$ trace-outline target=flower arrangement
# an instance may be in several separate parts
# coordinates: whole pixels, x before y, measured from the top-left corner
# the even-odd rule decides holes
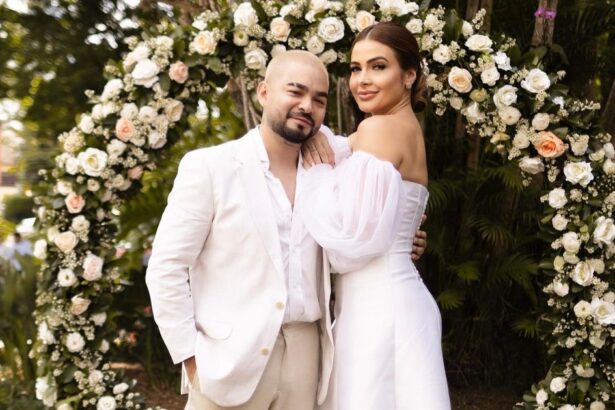
[[[282,50],[301,48],[316,54],[335,77],[347,72],[348,50],[355,34],[375,22],[395,20],[415,35],[423,52],[432,107],[439,116],[452,108],[465,118],[468,131],[487,140],[486,147],[516,162],[527,186],[539,175],[544,175],[549,188],[541,199],[545,208],[540,230],[551,239],[551,249],[541,264],[548,304],[543,318],[549,329],[545,339],[553,364],[549,374],[526,394],[518,409],[605,409],[614,405],[615,374],[612,353],[615,330],[615,293],[613,289],[615,153],[610,136],[599,131],[593,123],[599,105],[574,99],[560,82],[565,72],[545,73],[535,52],[522,55],[514,40],[503,36],[493,39],[479,32],[485,12],[480,11],[472,21],[465,21],[443,8],[421,9],[417,3],[404,0],[348,1],[309,0],[273,1],[248,1],[231,8],[203,12],[185,30],[167,22],[158,26],[158,35],[127,39],[130,51],[121,62],[106,67],[109,80],[100,95],[88,90],[92,111],[82,115],[76,127],[58,137],[64,151],[56,159],[56,169],[44,175],[53,188],[37,202],[41,238],[35,243],[35,255],[43,261],[37,305],[38,338],[31,352],[40,371],[35,394],[46,406],[64,410],[79,408],[143,408],[142,399],[130,390],[132,384],[120,380],[105,360],[113,335],[113,320],[107,313],[112,294],[122,289],[120,269],[114,259],[114,211],[138,190],[143,172],[154,169],[162,151],[179,138],[180,131],[187,126],[187,115],[195,111],[199,96],[225,85],[230,78],[243,78],[249,91],[261,79],[268,61]]]

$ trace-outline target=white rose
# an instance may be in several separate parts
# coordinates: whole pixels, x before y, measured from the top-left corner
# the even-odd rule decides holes
[[[107,318],[107,314],[104,312],[99,312],[91,315],[91,319],[97,327],[98,326],[102,326],[105,322]]]
[[[593,299],[591,303],[592,315],[597,322],[602,325],[615,325],[615,304],[603,301],[599,299]]]
[[[49,328],[47,322],[44,321],[39,324],[38,329],[38,338],[43,341],[44,344],[49,345],[54,344],[56,341],[55,337],[53,333]]]
[[[320,23],[318,27],[318,34],[325,42],[332,43],[336,42],[340,40],[344,37],[344,26],[343,22],[339,19],[335,17],[328,17],[323,19]]]
[[[505,85],[497,90],[493,97],[493,100],[497,108],[501,108],[512,105],[512,104],[516,103],[517,99],[517,93],[516,95],[517,88],[513,86],[509,85]]]
[[[591,313],[591,304],[584,300],[581,300],[575,305],[573,309],[577,317],[583,319],[588,318]]]
[[[565,389],[566,385],[566,379],[562,377],[556,377],[551,380],[550,386],[550,390],[554,392],[555,393],[557,393]]]
[[[601,215],[596,221],[596,227],[593,233],[593,239],[595,243],[601,244],[608,245],[612,244],[615,237],[615,226],[613,218],[607,218]]]
[[[605,268],[605,264],[603,260],[599,259],[590,259],[586,262],[589,263],[597,274],[601,274],[604,272]]]
[[[606,156],[609,159],[615,159],[615,148],[611,142],[604,144],[603,148]]]
[[[135,84],[150,88],[158,81],[158,73],[161,71],[157,64],[147,58],[146,60],[139,61],[132,72],[133,79]]]
[[[363,10],[360,11],[356,13],[355,22],[356,27],[359,32],[372,25],[376,22],[375,16],[368,12]]]
[[[590,334],[589,340],[592,345],[600,349],[604,346],[605,342],[605,339],[600,335]]]
[[[548,197],[548,201],[550,206],[555,209],[560,209],[568,202],[566,196],[566,191],[562,188],[555,188],[549,192]]]
[[[59,234],[55,236],[54,241],[55,245],[64,253],[68,253],[73,250],[78,243],[78,239],[74,233],[70,231],[59,233]]]
[[[76,157],[70,156],[66,159],[66,161],[64,167],[67,173],[71,175],[76,175],[79,171],[79,161]]]
[[[158,49],[165,51],[171,50],[173,47],[174,43],[172,38],[168,36],[164,35],[162,35],[155,38],[155,44]]]
[[[521,81],[521,86],[525,89],[532,93],[537,93],[541,91],[547,90],[551,84],[549,78],[546,73],[539,69],[535,68],[530,70],[525,79]]]
[[[86,134],[89,134],[93,132],[95,125],[93,121],[91,116],[87,115],[82,115],[78,126],[80,130]]]
[[[168,120],[172,122],[176,122],[180,119],[183,112],[184,107],[183,103],[177,100],[171,100],[165,107],[164,111],[166,116]]]
[[[571,144],[571,148],[574,154],[578,156],[580,156],[584,155],[588,148],[589,136],[587,135],[580,135],[575,138],[571,138],[570,140]]]
[[[125,104],[120,112],[120,116],[131,120],[135,118],[137,116],[138,112],[138,108],[136,104],[132,103],[127,103],[129,104]]]
[[[523,149],[527,148],[530,144],[530,141],[526,133],[522,132],[517,132],[514,137],[513,140],[513,146],[519,149]]]
[[[437,30],[440,24],[440,22],[439,18],[435,15],[430,13],[425,18],[423,24],[426,29],[433,31]]]
[[[553,261],[554,269],[558,272],[563,272],[565,265],[566,261],[565,260],[562,256],[556,256]]]
[[[451,107],[458,111],[459,110],[462,108],[463,104],[463,99],[459,97],[451,97],[449,100],[449,105],[450,103]]]
[[[451,53],[449,47],[443,44],[441,44],[433,51],[432,56],[433,59],[441,64],[445,64],[451,60]]]
[[[508,107],[503,107],[498,110],[498,114],[501,120],[507,125],[513,125],[517,123],[521,117],[521,112],[517,108],[510,106],[506,106]]]
[[[102,396],[98,401],[97,405],[96,410],[115,410],[117,406],[117,404],[113,396]],[[250,4],[248,3],[243,3],[246,4]]]
[[[603,402],[595,401],[590,404],[589,410],[605,410],[606,408],[605,404]]]
[[[410,3],[406,3],[406,11],[407,13],[416,14],[419,10],[420,9],[419,5],[415,2],[408,2]]]
[[[150,48],[143,44],[141,44],[133,50],[127,54],[123,62],[124,69],[128,72],[132,70],[135,64],[149,57],[151,51]]]
[[[91,302],[89,299],[84,298],[77,295],[76,295],[71,298],[71,305],[70,310],[72,314],[76,315],[80,315],[85,312],[88,308]]]
[[[564,251],[563,258],[566,263],[573,265],[579,262],[580,260],[578,257],[575,253],[565,252]]]
[[[499,69],[506,71],[508,71],[512,70],[512,68],[510,64],[510,59],[506,53],[500,51],[493,55],[492,57]]]
[[[122,80],[118,79],[112,79],[106,84],[101,95],[102,101],[107,101],[112,99],[118,96],[122,90],[124,86]]]
[[[93,387],[97,385],[102,382],[104,377],[103,373],[99,370],[93,370],[88,377],[88,383]]]
[[[471,36],[473,34],[474,30],[472,26],[468,21],[464,21],[462,25],[462,33],[465,38],[467,38]]]
[[[611,291],[609,291],[603,295],[603,300],[610,303],[615,303],[615,293]]]
[[[575,254],[577,253],[580,247],[581,243],[577,233],[575,232],[566,232],[562,237],[562,244],[565,250],[570,253]]]
[[[579,184],[584,187],[585,187],[593,180],[594,176],[593,176],[590,163],[583,161],[578,162],[568,162],[564,167],[564,174],[568,182],[575,184]]]
[[[77,332],[69,333],[64,344],[71,353],[77,353],[81,351],[85,345],[85,340],[81,334]]]
[[[337,53],[333,50],[327,50],[319,56],[320,61],[325,65],[331,64],[337,60]]]
[[[308,51],[314,54],[319,54],[324,51],[325,44],[324,43],[318,36],[312,36],[307,40],[306,47]]]
[[[246,53],[244,58],[246,65],[249,69],[255,70],[259,70],[264,69],[267,63],[268,58],[266,52],[259,48],[250,51]]]
[[[329,5],[329,1],[327,0],[310,0],[309,3],[309,8],[311,12],[317,13],[323,11],[327,9]]]
[[[602,167],[603,171],[606,175],[611,175],[615,174],[615,162],[614,162],[610,159],[607,158],[604,162]]]
[[[46,376],[36,378],[35,392],[36,398],[42,401],[44,405],[48,407],[52,407],[55,403],[57,399],[57,390],[54,386],[50,386]]]
[[[587,286],[591,285],[594,275],[594,271],[592,266],[586,262],[578,262],[573,270],[570,275],[572,280],[578,284],[582,286]]]
[[[71,287],[75,284],[77,283],[77,278],[73,271],[70,269],[65,268],[60,270],[57,276],[57,279],[59,286],[64,287]]]
[[[167,140],[166,141],[166,136],[156,131],[153,131],[148,134],[148,143],[152,149],[158,149],[162,147],[166,144]]]
[[[418,19],[414,18],[409,21],[405,26],[407,30],[414,34],[418,34],[422,32],[423,28],[423,23],[421,19]]]
[[[110,346],[108,341],[104,339],[103,339],[99,348],[99,351],[103,353],[106,353],[109,349]]]
[[[448,75],[448,82],[451,87],[457,91],[461,93],[465,93],[469,92],[472,88],[472,75],[468,70],[457,67],[453,67]]]
[[[481,111],[479,106],[477,102],[472,102],[466,107],[461,111],[462,113],[470,123],[478,123],[484,121],[486,115]]]
[[[540,405],[544,404],[548,398],[548,394],[547,393],[544,389],[540,389],[536,394],[536,402]]]
[[[33,256],[37,258],[42,260],[46,258],[47,242],[43,239],[39,239],[34,243],[33,250]]]
[[[125,143],[118,139],[114,139],[107,145],[106,150],[110,157],[115,158],[119,157],[126,150],[127,146]]]
[[[549,126],[550,120],[549,114],[543,113],[537,113],[532,120],[532,126],[535,130],[540,131],[544,130]]]
[[[233,17],[235,25],[250,27],[258,23],[258,16],[256,12],[250,3],[251,2],[245,2],[240,4],[234,13]]]
[[[561,297],[568,295],[569,291],[569,285],[565,283],[563,283],[559,281],[555,281],[553,284],[553,289],[554,293]]]
[[[587,368],[585,368],[581,365],[577,365],[576,367],[575,365],[575,372],[578,376],[582,377],[589,378],[593,377],[595,375],[595,371],[591,367]]]
[[[285,16],[290,14],[291,16],[297,10],[297,6],[294,4],[286,4],[280,8],[279,14],[281,17],[285,17]]]
[[[74,218],[73,219],[71,225],[71,229],[76,232],[87,232],[90,226],[90,223],[85,216],[81,215],[78,216]]]
[[[117,394],[121,394],[127,391],[129,387],[130,386],[126,383],[121,383],[116,385],[115,385],[113,389],[113,393],[117,395]]]
[[[96,281],[102,277],[102,268],[104,263],[103,259],[97,256],[92,254],[88,254],[85,258],[82,266],[84,271],[83,274],[83,278],[88,281]]]
[[[488,68],[482,71],[481,76],[481,81],[485,84],[491,86],[495,85],[500,76],[499,72],[495,66],[496,65],[493,65]]]
[[[247,33],[243,30],[236,30],[233,35],[233,43],[238,46],[244,46],[248,45],[249,41],[249,37]]]
[[[279,42],[283,42],[287,40],[291,30],[290,24],[285,20],[281,17],[277,17],[271,20],[270,29],[272,36],[274,40]]]
[[[556,410],[575,410],[575,407],[569,404],[566,404],[561,406]]]
[[[555,230],[561,231],[565,230],[569,221],[569,220],[560,214],[556,214],[552,220],[552,224]]]
[[[105,152],[95,148],[88,148],[83,152],[79,153],[78,158],[79,165],[83,168],[84,173],[89,176],[96,177],[101,176],[103,171],[106,167],[108,156]]]
[[[409,11],[406,5],[405,0],[375,0],[379,6],[381,11],[384,13],[397,16],[401,16],[408,13]]]
[[[541,158],[537,157],[532,158],[525,156],[519,160],[519,166],[522,171],[532,175],[540,173],[544,171],[544,165]]]
[[[138,119],[144,123],[149,124],[153,122],[157,116],[158,115],[157,110],[149,106],[144,106],[139,109]]]
[[[473,34],[466,40],[465,44],[470,50],[478,52],[484,52],[491,51],[491,47],[493,43],[491,39],[487,36],[478,34]]]
[[[216,50],[217,42],[213,33],[209,31],[203,31],[198,33],[190,44],[189,49],[201,55],[209,55],[213,54]]]

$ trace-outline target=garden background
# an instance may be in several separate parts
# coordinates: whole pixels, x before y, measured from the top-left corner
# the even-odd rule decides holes
[[[445,360],[456,409],[509,409],[533,383],[543,378],[549,367],[541,337],[540,315],[547,298],[538,275],[541,256],[549,245],[537,231],[542,215],[539,197],[543,194],[544,180],[524,189],[517,166],[503,159],[497,151],[485,149],[479,138],[466,132],[459,114],[449,113],[439,118],[429,106],[422,118],[427,143],[430,177],[427,229],[430,244],[418,267],[443,314]],[[3,218],[0,224],[1,235],[7,238],[24,218],[33,217],[34,198],[46,189],[40,170],[54,168],[54,156],[60,152],[58,136],[73,127],[81,113],[89,111],[85,89],[100,93],[107,80],[102,74],[109,60],[119,61],[128,50],[124,40],[166,20],[188,22],[204,9],[216,7],[216,2],[198,1],[0,1],[0,134],[20,139],[18,162],[4,172],[16,176],[19,193],[3,198]],[[111,347],[112,363],[140,380],[137,390],[145,392],[152,402],[172,408],[178,405],[178,369],[173,367],[153,322],[143,275],[148,249],[179,161],[185,151],[240,136],[245,130],[243,111],[237,109],[233,93],[211,96],[192,115],[181,140],[165,153],[159,167],[144,176],[140,194],[118,211],[117,256],[122,272],[123,293],[113,301],[115,336]],[[601,103],[600,122],[612,135],[615,131],[614,2],[606,1],[521,0],[428,1],[430,7],[443,6],[470,20],[482,6],[486,10],[484,30],[495,36],[502,32],[515,39],[522,53],[530,52],[541,58],[546,72],[567,71],[564,81],[574,95]],[[28,354],[37,329],[31,317],[35,303],[37,261],[23,258],[20,272],[4,263],[0,274],[0,409],[30,409],[42,405],[34,399],[36,366]],[[534,15],[538,8],[556,10],[555,18],[547,20]]]

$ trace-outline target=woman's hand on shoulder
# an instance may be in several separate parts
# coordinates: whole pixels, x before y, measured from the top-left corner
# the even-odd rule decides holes
[[[365,119],[360,124],[351,142],[351,147],[353,151],[363,151],[371,154],[382,160],[390,161],[397,169],[401,163],[404,154],[400,148],[400,137],[398,134],[399,130],[395,130],[395,120],[388,116],[382,115],[377,115]]]

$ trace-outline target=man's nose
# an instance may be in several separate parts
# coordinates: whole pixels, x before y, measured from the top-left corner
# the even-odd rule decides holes
[[[300,109],[305,112],[310,113],[312,112],[312,98],[308,96],[306,96],[301,99],[299,106]]]

